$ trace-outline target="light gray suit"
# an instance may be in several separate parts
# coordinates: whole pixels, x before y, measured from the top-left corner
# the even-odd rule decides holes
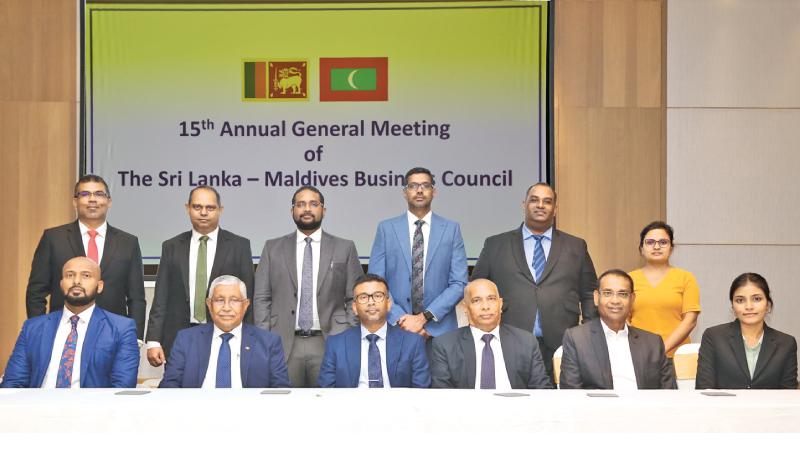
[[[600,319],[596,319],[582,325],[566,330],[563,341],[563,353],[561,363],[560,388],[565,389],[614,389],[607,343]],[[638,389],[677,389],[674,372],[665,355],[664,345],[660,336],[628,325],[628,340]]]
[[[255,325],[280,336],[287,359],[291,359],[292,348],[295,343],[295,332],[299,285],[296,261],[296,231],[285,236],[269,240],[265,243],[255,275],[255,289],[253,302]],[[358,322],[351,309],[352,293],[356,278],[363,274],[355,244],[351,241],[337,237],[323,231],[320,242],[320,257],[317,281],[317,309],[322,333],[324,337],[341,332]],[[316,381],[319,369],[318,363],[315,369],[306,373],[306,379]],[[303,385],[296,379],[291,379],[294,386]],[[290,363],[290,378],[294,378],[292,372]]]

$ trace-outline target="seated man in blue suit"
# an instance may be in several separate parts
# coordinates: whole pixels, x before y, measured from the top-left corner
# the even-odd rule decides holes
[[[405,178],[406,184],[403,191],[409,209],[400,216],[382,221],[378,226],[370,257],[369,272],[386,277],[394,306],[388,316],[389,323],[427,338],[435,337],[457,328],[457,320],[454,308],[461,298],[467,281],[467,263],[464,245],[459,224],[431,212],[431,205],[436,192],[434,178],[428,169],[417,167],[408,171]]]
[[[426,388],[430,386],[431,381],[424,340],[420,335],[404,331],[398,327],[387,324],[387,315],[392,306],[386,281],[382,277],[372,274],[359,276],[355,283],[352,307],[361,322],[360,326],[351,328],[341,333],[328,338],[318,380],[319,387],[374,388],[403,387]]]
[[[213,280],[209,288],[209,296],[206,300],[211,323],[200,324],[179,331],[166,364],[164,376],[159,387],[207,388],[277,388],[290,386],[282,344],[278,336],[254,326],[241,323],[250,304],[245,283],[235,276],[223,275]]]
[[[1,388],[94,388],[113,387],[118,388],[135,387],[138,369],[139,355],[135,323],[132,319],[108,312],[95,305],[95,299],[103,289],[100,267],[93,261],[85,257],[75,257],[67,261],[63,267],[60,287],[65,296],[65,309],[26,320],[7,365]]]

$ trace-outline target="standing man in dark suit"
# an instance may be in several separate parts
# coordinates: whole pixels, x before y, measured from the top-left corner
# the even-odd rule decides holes
[[[501,323],[503,300],[499,295],[496,284],[488,280],[478,278],[467,285],[462,302],[470,324],[433,339],[431,362],[432,388],[484,389],[537,389],[552,388],[542,360],[537,341],[531,333]]]
[[[176,334],[182,329],[207,322],[206,297],[209,281],[221,275],[232,275],[242,280],[247,287],[248,298],[252,296],[254,285],[250,243],[248,239],[219,228],[219,220],[224,208],[217,190],[209,186],[198,186],[191,191],[185,208],[192,224],[192,230],[180,234],[164,242],[156,281],[155,294],[149,317],[147,332],[148,362],[155,367],[162,365],[169,356]],[[252,314],[247,314],[244,321],[252,322]]]
[[[631,312],[635,297],[632,278],[622,270],[612,269],[599,276],[599,286],[593,295],[600,318],[569,329],[564,333],[560,378],[560,388],[565,389],[604,389],[625,390],[648,389],[677,389],[674,372],[666,357],[661,336],[627,325],[626,321]]]
[[[463,240],[459,224],[433,213],[431,207],[436,191],[432,174],[428,169],[417,167],[408,171],[405,177],[406,184],[403,191],[409,209],[399,216],[382,221],[378,226],[370,256],[369,271],[386,279],[395,306],[390,310],[388,320],[390,324],[395,324],[407,331],[420,334],[426,338],[435,337],[457,328],[455,306],[461,298],[467,281],[467,264]]]
[[[290,379],[294,387],[316,387],[327,336],[341,332],[356,323],[350,305],[356,278],[363,274],[355,244],[351,241],[334,236],[322,230],[321,225],[326,211],[323,194],[314,186],[301,186],[293,194],[291,212],[297,230],[285,236],[269,240],[265,243],[255,277],[254,309],[256,325],[279,335],[283,343]]]
[[[45,314],[47,303],[46,296],[50,296],[49,312],[54,312],[63,308],[65,295],[59,288],[62,267],[68,259],[78,256],[86,256],[99,264],[106,287],[98,296],[96,300],[98,306],[107,311],[132,318],[136,324],[138,340],[144,337],[146,307],[141,252],[137,237],[108,225],[106,217],[112,202],[108,186],[102,178],[96,175],[85,175],[77,181],[74,190],[73,205],[79,218],[74,222],[45,230],[34,253],[26,295],[26,306],[28,319]]]
[[[557,210],[557,195],[547,183],[537,183],[529,188],[522,204],[525,221],[519,228],[487,238],[472,274],[473,279],[484,278],[494,281],[497,285],[501,296],[505,299],[504,323],[533,332],[539,342],[545,365],[552,379],[553,375],[552,358],[555,351],[561,344],[564,331],[568,328],[577,325],[582,314],[585,321],[596,316],[593,293],[597,285],[596,273],[584,240],[555,229],[554,222]]]

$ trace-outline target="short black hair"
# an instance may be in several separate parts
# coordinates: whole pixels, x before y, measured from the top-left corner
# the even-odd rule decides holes
[[[735,291],[746,284],[750,283],[762,290],[770,306],[773,306],[773,301],[770,294],[770,290],[766,279],[758,273],[746,272],[748,273],[743,273],[734,279],[731,285],[729,293],[729,298],[732,304]]]
[[[553,192],[554,196],[553,200],[557,203],[557,194],[551,185],[545,182],[538,182],[528,187],[526,191],[524,200],[527,200],[527,198],[530,192],[534,187],[541,186],[548,187]]]
[[[431,172],[429,169],[421,167],[415,167],[409,170],[408,170],[405,176],[405,183],[408,184],[408,180],[412,175],[417,174],[423,174],[428,175],[431,180],[431,184],[435,186],[435,181]]]
[[[653,221],[644,227],[640,233],[640,242],[639,247],[640,251],[643,247],[645,237],[650,231],[658,229],[662,229],[668,234],[670,241],[671,246],[674,248],[674,231],[672,227],[663,221]]]
[[[370,273],[365,273],[367,274],[360,275],[355,281],[353,288],[354,292],[356,287],[362,284],[370,282],[378,282],[382,283],[386,288],[388,292],[388,284],[386,280],[382,277],[376,274]]]
[[[192,197],[195,191],[202,189],[208,190],[214,193],[216,197],[217,206],[222,206],[221,201],[221,197],[218,191],[214,188],[210,186],[206,185],[199,185],[191,190],[189,194],[188,200],[187,204],[191,205]]]
[[[76,183],[74,187],[74,195],[77,196],[78,194],[78,188],[80,184],[92,182],[99,183],[103,184],[106,194],[110,199],[110,191],[108,185],[105,180],[101,177],[97,175],[93,174],[87,174],[80,177]]]
[[[325,204],[324,196],[316,187],[309,185],[305,185],[298,188],[294,193],[292,197],[292,205],[294,205],[297,194],[301,192],[306,190],[311,191],[319,195],[321,205],[322,204]]]
[[[634,282],[631,276],[626,272],[620,269],[609,269],[601,274],[598,278],[598,289],[599,291],[600,284],[602,279],[608,276],[617,276],[623,278],[627,280],[629,284],[631,292],[635,291],[634,290]]]

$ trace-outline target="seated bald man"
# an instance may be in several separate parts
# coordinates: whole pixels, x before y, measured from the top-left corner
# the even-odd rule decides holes
[[[177,334],[170,355],[167,359],[164,376],[160,384],[160,388],[180,387],[185,388],[277,388],[290,386],[285,358],[280,337],[257,327],[242,322],[250,304],[245,283],[235,276],[223,275],[213,280],[209,288],[209,296],[206,300],[210,322],[181,330]]]
[[[131,319],[104,310],[95,304],[96,298],[104,289],[100,267],[93,261],[85,257],[74,257],[63,265],[60,287],[65,297],[64,309],[26,320],[24,324],[6,368],[1,388],[131,388],[136,386],[139,358],[135,321]]]
[[[462,302],[470,324],[433,339],[431,360],[432,388],[489,389],[507,390],[512,389],[541,389],[552,388],[542,358],[537,340],[532,333],[501,323],[503,301],[494,282],[484,279],[476,279],[466,286]]]
[[[563,338],[563,353],[561,363],[560,385],[561,389],[604,389],[625,390],[648,389],[676,389],[675,374],[665,355],[664,345],[660,336],[628,325],[626,321],[630,314],[635,298],[633,280],[626,272],[613,268],[600,276],[598,289],[594,291],[594,302],[600,317],[567,330]]]

